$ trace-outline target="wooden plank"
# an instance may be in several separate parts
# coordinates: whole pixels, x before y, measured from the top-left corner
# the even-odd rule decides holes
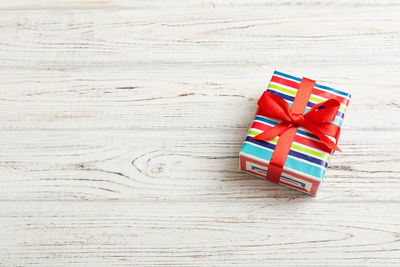
[[[274,203],[248,203],[239,201],[211,203],[197,202],[159,202],[155,203],[141,202],[41,202],[0,202],[0,219],[1,229],[0,257],[4,266],[65,266],[100,265],[104,266],[161,265],[239,265],[328,266],[349,265],[356,266],[375,265],[395,266],[400,264],[398,252],[400,248],[398,216],[398,203],[335,203],[321,202],[310,199],[303,199]]]
[[[311,198],[306,195],[239,172],[238,167],[238,155],[246,130],[234,131],[225,130],[211,131],[141,131],[9,131],[1,133],[0,170],[0,200],[82,200],[183,201],[234,201],[238,199],[245,201],[270,201],[294,198]],[[384,201],[398,201],[400,196],[399,139],[391,138],[400,132],[379,131],[364,133],[360,131],[344,131],[342,141],[339,145],[345,153],[337,153],[333,156],[323,185],[317,197],[319,201],[335,202]]]
[[[233,2],[228,0],[206,1],[188,0],[184,2],[173,0],[168,1],[171,5],[165,5],[165,1],[161,0],[147,1],[116,0],[94,1],[78,0],[74,1],[56,0],[44,0],[40,1],[30,0],[16,0],[12,1],[5,1],[1,7],[0,10],[49,10],[53,9],[58,10],[85,10],[112,9],[116,10],[121,9],[175,9],[190,8],[195,9],[202,8],[217,9],[222,7],[239,8],[246,8],[251,7],[255,8],[268,6],[269,7],[283,6],[290,7],[296,7],[304,5],[316,9],[316,10],[322,6],[337,6],[341,7],[364,6],[369,6],[373,7],[380,6],[384,6],[388,8],[399,5],[396,0],[353,0],[349,1],[343,0],[336,1],[332,0],[289,0],[284,2],[269,0],[255,0],[250,2],[245,0],[237,0]]]
[[[398,21],[399,6],[365,6],[361,5],[345,6],[318,6],[317,10],[307,5],[300,5],[295,8],[289,8],[284,4],[272,7],[268,5],[244,6],[237,9],[227,6],[217,8],[169,7],[118,10],[108,9],[94,10],[81,9],[67,10],[45,10],[31,11],[27,17],[24,11],[2,10],[1,22],[3,35],[0,45],[1,67],[74,69],[79,68],[90,69],[94,66],[112,68],[120,66],[132,67],[137,64],[147,66],[183,64],[188,65],[267,65],[278,66],[282,64],[288,64],[300,66],[330,66],[334,65],[338,68],[347,65],[391,66],[398,63],[399,51],[398,43],[400,38]]]
[[[3,94],[0,98],[0,110],[1,128],[26,129],[128,129],[146,128],[157,129],[248,128],[257,107],[256,102],[267,85],[273,71],[272,67],[263,67],[259,70],[255,67],[224,67],[224,71],[215,66],[204,68],[178,66],[157,68],[153,67],[142,70],[138,69],[134,70],[120,69],[116,72],[111,70],[69,71],[47,70],[3,70],[2,90]],[[380,78],[386,70],[379,68],[371,75],[368,67],[352,72],[351,78],[344,79],[345,74],[331,67],[326,69],[312,71],[312,68],[305,68],[305,73],[310,73],[310,77],[323,81],[330,81],[324,83],[334,87],[348,89],[353,95],[349,112],[346,116],[344,125],[345,129],[381,130],[400,129],[400,122],[397,116],[400,106],[400,91],[397,86],[400,81],[400,74],[397,67],[391,67],[384,78]],[[354,67],[348,67],[340,71],[349,70]]]

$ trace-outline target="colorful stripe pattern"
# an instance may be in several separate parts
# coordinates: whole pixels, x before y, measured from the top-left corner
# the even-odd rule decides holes
[[[330,160],[331,152],[322,144],[320,140],[306,129],[299,127],[288,155],[281,178],[280,184],[314,195],[318,188],[319,184],[322,180]],[[269,161],[279,138],[278,136],[267,142],[252,140],[251,138],[260,133],[278,124],[280,120],[262,116],[256,115],[240,152],[241,170],[264,178],[266,174]],[[351,96],[350,94],[328,87],[320,85],[317,82],[314,87],[305,111],[305,114],[314,105],[330,99],[337,99],[341,104],[335,119],[332,123],[341,127],[343,119],[348,107]],[[275,71],[267,90],[285,99],[289,105],[292,105],[301,81],[301,78]]]

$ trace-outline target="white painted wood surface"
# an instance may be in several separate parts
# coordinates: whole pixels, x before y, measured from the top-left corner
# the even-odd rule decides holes
[[[227,265],[340,266],[400,266],[400,16],[398,1],[169,1],[15,1],[0,1],[0,266],[99,266],[186,265],[222,266]],[[344,152],[335,154],[318,196],[314,198],[238,172],[238,153],[256,108],[256,104],[274,69],[316,79],[326,84],[352,92],[353,97],[339,144]]]

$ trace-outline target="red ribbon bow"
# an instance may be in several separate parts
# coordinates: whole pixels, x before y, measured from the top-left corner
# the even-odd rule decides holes
[[[336,150],[341,151],[337,145],[337,141],[340,134],[340,127],[331,123],[335,118],[337,112],[340,106],[340,102],[334,99],[330,99],[321,103],[315,105],[304,115],[302,114],[306,106],[313,87],[314,87],[315,81],[304,78],[303,79],[295,99],[291,108],[286,101],[277,95],[267,91],[266,90],[258,102],[258,107],[257,115],[283,120],[277,125],[268,129],[252,138],[257,140],[268,141],[279,135],[279,139],[269,164],[267,175],[267,179],[277,183],[279,182],[283,167],[298,127],[300,126],[308,130],[320,139],[325,146],[330,150]],[[336,143],[327,137],[328,134],[336,139]]]

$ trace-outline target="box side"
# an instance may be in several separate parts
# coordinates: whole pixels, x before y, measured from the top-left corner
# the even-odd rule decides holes
[[[315,196],[321,181],[312,179],[302,176],[297,173],[292,172],[284,168],[279,184],[314,196]],[[266,179],[266,174],[268,170],[268,163],[262,160],[241,152],[239,155],[240,165],[240,170],[263,179]]]

